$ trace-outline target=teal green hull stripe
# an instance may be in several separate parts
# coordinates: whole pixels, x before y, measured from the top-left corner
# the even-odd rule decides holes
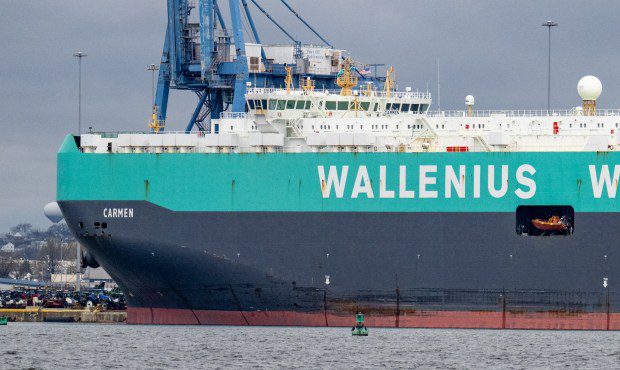
[[[79,151],[70,136],[66,138],[58,155],[58,200],[145,200],[175,211],[261,211],[338,212],[514,212],[518,205],[572,205],[577,212],[617,212],[619,200],[613,197],[618,181],[613,177],[615,163],[620,163],[620,154],[577,153],[358,153],[243,154],[86,154]],[[319,166],[323,166],[326,177],[331,165],[339,177],[344,166],[348,166],[348,173],[340,199],[333,184],[323,183],[323,189],[331,191],[327,199],[322,192]],[[608,188],[603,188],[600,198],[596,198],[591,179],[590,165],[594,166],[599,177],[604,165],[608,166],[611,176]],[[461,198],[452,182],[448,181],[451,197],[446,196],[446,166],[451,166],[464,193]],[[436,166],[436,171],[427,172],[425,190],[420,186],[420,166]],[[494,197],[489,189],[489,165],[494,165],[495,176],[491,185],[498,190]],[[520,182],[516,172],[522,165],[531,165],[536,173],[524,172]],[[476,193],[475,166],[479,166],[479,198]],[[502,182],[502,166],[507,166],[507,185]],[[366,183],[361,166],[366,166],[370,183]],[[400,166],[407,168],[403,184]],[[536,189],[527,186],[529,180],[535,183]],[[466,167],[462,177],[459,172],[461,165]],[[381,166],[386,167],[382,182]]]

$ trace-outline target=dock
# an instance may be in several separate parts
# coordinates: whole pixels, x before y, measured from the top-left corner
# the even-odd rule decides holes
[[[126,311],[102,311],[94,309],[57,309],[49,308],[29,307],[25,309],[0,309],[0,316],[6,316],[9,322],[65,322],[88,323],[125,323],[126,319]]]

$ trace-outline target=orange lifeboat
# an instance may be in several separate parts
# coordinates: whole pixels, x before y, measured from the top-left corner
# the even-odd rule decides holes
[[[569,226],[563,219],[557,216],[551,216],[548,220],[536,219],[532,219],[532,223],[537,229],[545,231],[560,231],[567,230]]]

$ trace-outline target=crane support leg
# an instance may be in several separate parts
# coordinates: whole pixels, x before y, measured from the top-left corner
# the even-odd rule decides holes
[[[155,108],[157,120],[164,122],[166,120],[170,83],[170,71],[169,48],[169,36],[170,30],[168,26],[166,33],[158,77],[157,88],[155,98]]]
[[[200,33],[200,49],[201,56],[200,61],[201,77],[203,81],[207,78],[207,70],[211,65],[213,54],[213,32],[215,19],[214,14],[214,5],[213,0],[199,0]]]
[[[243,26],[241,20],[241,15],[239,7],[239,0],[229,0],[230,11],[233,27],[233,35],[235,43],[236,54],[235,65],[235,73],[234,92],[232,110],[234,112],[245,112],[245,96],[249,74],[243,34]]]
[[[217,2],[217,0],[213,0],[213,2],[216,14],[220,25],[222,30],[223,30],[225,36],[228,36],[228,31],[227,31],[225,23]]]
[[[266,60],[267,60],[265,52],[261,42],[252,17],[249,9],[248,6],[247,0],[241,0],[246,15],[251,29],[256,42],[256,43],[261,44],[261,56],[263,60],[263,63],[266,64]]]
[[[208,91],[204,91],[203,95],[200,98],[192,116],[185,130],[186,133],[192,132],[191,131],[202,108],[206,100],[210,95]]]

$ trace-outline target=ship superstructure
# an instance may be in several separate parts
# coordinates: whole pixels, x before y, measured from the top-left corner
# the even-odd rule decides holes
[[[291,153],[316,152],[479,152],[552,151],[588,151],[605,152],[617,150],[620,138],[620,110],[605,109],[589,113],[580,107],[564,110],[544,111],[540,110],[454,111],[430,111],[432,99],[430,93],[408,90],[400,92],[386,90],[378,91],[370,84],[344,95],[342,90],[315,89],[312,80],[307,79],[305,88],[263,88],[249,87],[245,96],[246,112],[222,112],[219,119],[212,120],[208,130],[193,132],[160,132],[157,136],[146,133],[86,134],[82,136],[84,152],[161,153],[165,152],[242,153],[282,152]]]

